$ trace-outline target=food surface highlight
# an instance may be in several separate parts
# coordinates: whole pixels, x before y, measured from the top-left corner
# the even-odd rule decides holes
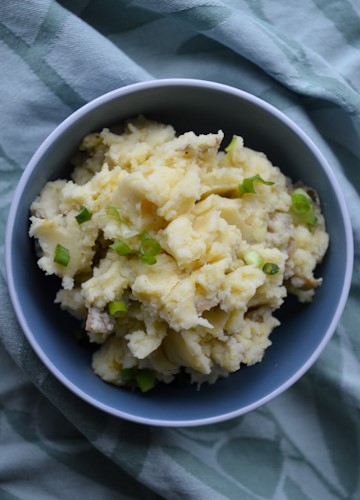
[[[251,365],[260,361],[271,342],[268,336],[280,322],[273,315],[289,292],[303,302],[310,302],[322,280],[314,277],[315,268],[322,260],[329,244],[318,196],[314,189],[298,183],[294,185],[264,154],[245,147],[241,136],[234,136],[227,147],[220,149],[224,132],[199,136],[191,131],[177,136],[173,127],[139,117],[114,130],[105,129],[85,137],[75,158],[72,179],[48,182],[31,206],[30,235],[37,240],[38,265],[47,275],[56,274],[63,284],[54,301],[81,321],[89,341],[99,347],[93,355],[92,367],[96,374],[109,383],[149,391],[160,381],[168,383],[185,375],[194,383],[212,382],[240,369],[241,364]]]

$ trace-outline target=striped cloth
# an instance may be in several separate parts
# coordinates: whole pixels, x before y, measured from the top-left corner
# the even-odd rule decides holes
[[[96,499],[250,499],[331,500],[360,498],[360,335],[360,278],[359,255],[360,219],[360,0],[74,0],[0,0],[0,241],[1,263],[0,286],[0,499],[8,499]],[[83,403],[56,382],[29,348],[15,320],[6,289],[2,256],[6,218],[15,185],[34,151],[54,127],[77,108],[104,92],[135,82],[162,77],[192,77],[226,83],[252,93],[277,106],[307,132],[329,160],[345,194],[354,227],[356,256],[353,284],[347,306],[333,339],[310,371],[290,390],[256,411],[221,424],[197,428],[177,429],[144,427],[107,416]]]

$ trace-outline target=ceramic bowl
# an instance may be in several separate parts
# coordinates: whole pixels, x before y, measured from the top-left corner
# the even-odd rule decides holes
[[[6,239],[6,271],[11,300],[24,333],[37,355],[60,382],[85,401],[113,415],[144,424],[170,426],[186,426],[214,423],[244,414],[267,402],[295,383],[313,364],[333,334],[347,299],[352,271],[353,255],[352,231],[344,199],[330,166],[314,144],[296,124],[274,107],[254,96],[234,88],[211,82],[182,79],[152,81],[131,85],[111,92],[96,99],[75,112],[56,128],[40,147],[26,168],[15,193],[9,215]],[[330,238],[330,245],[326,257],[317,272],[324,280],[312,304],[302,305],[291,299],[287,299],[277,315],[282,323],[271,335],[272,345],[266,352],[262,362],[243,369],[211,385],[204,384],[199,391],[196,386],[182,388],[162,385],[145,394],[125,390],[105,383],[92,372],[90,352],[75,343],[69,332],[76,328],[76,321],[54,304],[53,300],[60,283],[57,278],[45,276],[37,267],[33,241],[28,237],[30,205],[47,181],[69,175],[69,161],[85,134],[118,123],[139,114],[172,124],[178,132],[192,130],[198,133],[207,133],[222,129],[229,141],[233,134],[243,135],[246,146],[265,152],[271,161],[295,181],[301,180],[315,188],[320,196]]]

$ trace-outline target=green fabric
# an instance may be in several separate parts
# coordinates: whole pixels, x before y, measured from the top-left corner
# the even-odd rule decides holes
[[[0,498],[19,499],[127,498],[212,499],[360,499],[360,411],[360,301],[359,239],[360,235],[360,5],[358,0],[127,0],[0,0],[0,245],[3,253],[5,223],[14,188],[29,159],[46,136],[75,109],[102,93],[134,82],[163,77],[194,77],[222,82],[250,92],[274,104],[296,122],[310,135],[330,162],[346,197],[354,228],[356,255],[353,283],[348,303],[334,337],[310,371],[288,391],[258,410],[222,424],[188,429],[153,428],[134,424],[107,416],[79,400],[53,378],[30,349],[14,318],[1,268],[0,285]]]

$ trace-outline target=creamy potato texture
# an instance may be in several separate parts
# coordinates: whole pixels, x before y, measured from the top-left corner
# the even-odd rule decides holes
[[[109,383],[136,386],[148,391],[157,381],[171,382],[180,371],[187,372],[193,382],[213,382],[219,377],[238,370],[241,364],[251,365],[260,361],[271,342],[268,336],[279,323],[272,313],[281,306],[288,293],[295,294],[301,302],[311,301],[322,279],[314,277],[314,270],[325,254],[328,244],[328,237],[316,192],[305,186],[294,186],[264,154],[245,147],[241,137],[235,137],[224,151],[222,131],[201,136],[191,132],[177,136],[173,127],[138,117],[116,131],[107,129],[88,135],[81,143],[71,180],[49,181],[31,207],[30,235],[38,241],[38,265],[45,273],[60,276],[62,285],[54,301],[82,321],[90,341],[99,345],[92,362],[94,372]],[[67,262],[58,261],[56,254],[59,245],[68,252]],[[311,216],[303,218],[303,210]]]

